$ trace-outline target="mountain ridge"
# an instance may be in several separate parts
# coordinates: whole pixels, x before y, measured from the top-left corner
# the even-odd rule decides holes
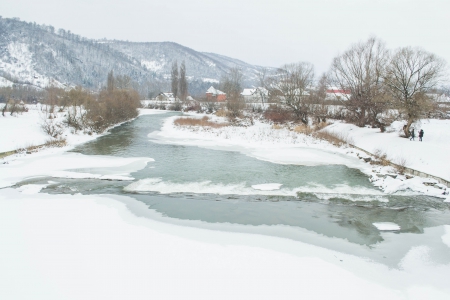
[[[244,80],[244,86],[250,86],[256,84],[259,72],[263,67],[249,64],[237,59],[218,54],[206,52],[200,52],[186,46],[171,41],[159,42],[134,42],[103,39],[99,40],[89,39],[72,33],[63,29],[56,30],[52,25],[42,25],[21,21],[15,18],[0,18],[0,86],[11,86],[15,84],[28,85],[43,89],[50,84],[62,87],[67,87],[79,85],[89,89],[98,90],[104,86],[108,72],[113,70],[116,75],[126,75],[132,79],[141,95],[149,96],[155,93],[169,90],[172,62],[176,60],[180,64],[185,61],[190,90],[191,94],[201,94],[212,84],[216,84],[233,66],[242,69]]]

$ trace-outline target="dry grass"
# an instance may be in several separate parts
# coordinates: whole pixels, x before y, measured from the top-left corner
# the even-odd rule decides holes
[[[272,127],[272,129],[279,130],[283,128],[284,127],[278,124],[273,124]]]
[[[294,132],[307,135],[310,135],[315,131],[314,128],[311,127],[306,125],[300,124],[302,125],[295,126],[293,129]]]
[[[403,157],[401,157],[396,160],[396,165],[395,167],[398,172],[399,173],[403,175],[405,173],[407,166],[407,160]]]
[[[321,123],[317,123],[315,126],[315,130],[317,131],[321,130],[330,124],[326,122],[319,122]]]
[[[387,156],[385,152],[379,149],[375,149],[374,154],[375,160],[373,160],[372,159],[371,164],[375,164],[384,166],[388,166],[392,163],[391,162],[388,158],[387,160]]]
[[[352,144],[354,143],[352,139],[352,138],[349,137],[348,133],[337,133],[331,132],[327,130],[322,130],[314,133],[314,136],[319,139],[325,140],[336,146],[340,146],[345,145]]]
[[[228,116],[227,112],[224,108],[220,108],[222,109],[217,110],[215,114],[216,116],[221,117],[226,117]]]
[[[178,126],[198,126],[216,128],[221,128],[229,125],[227,124],[229,123],[220,123],[212,122],[208,116],[204,116],[204,117],[200,119],[196,118],[179,118],[175,119],[174,124]]]
[[[65,138],[60,137],[56,139],[50,139],[45,142],[44,146],[49,147],[63,147],[67,145],[67,142]]]

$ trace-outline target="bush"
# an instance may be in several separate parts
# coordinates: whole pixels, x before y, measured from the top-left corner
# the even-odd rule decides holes
[[[182,108],[182,103],[181,101],[177,101],[172,104],[168,106],[170,107],[167,109],[174,111],[181,111],[183,107]]]
[[[86,126],[94,132],[101,133],[109,127],[116,124],[129,120],[138,116],[138,109],[141,105],[138,93],[133,90],[119,90],[105,91],[107,90],[100,92],[98,100],[91,100],[86,103]]]
[[[404,174],[407,167],[407,160],[403,157],[401,157],[396,160],[396,165],[395,167],[398,172],[399,173],[403,175]]]
[[[387,154],[383,151],[379,149],[375,149],[374,154],[375,160],[373,160],[372,159],[371,164],[375,164],[385,166],[387,166],[391,164],[391,161],[387,159]],[[406,161],[405,162],[406,164]]]
[[[295,119],[295,118],[291,111],[278,105],[270,105],[270,106],[264,113],[264,118],[273,122],[274,123],[282,124],[296,120]]]
[[[53,119],[46,119],[42,121],[41,126],[41,127],[44,131],[46,133],[53,138],[57,138],[63,133],[64,129],[62,124],[58,122],[57,122]]]

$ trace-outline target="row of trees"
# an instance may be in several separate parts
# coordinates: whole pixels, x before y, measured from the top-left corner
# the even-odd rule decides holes
[[[417,48],[406,47],[391,51],[387,49],[384,43],[375,38],[371,38],[366,42],[356,44],[341,55],[334,58],[329,75],[329,81],[341,89],[346,89],[351,92],[344,103],[347,109],[352,113],[353,120],[359,127],[370,123],[384,126],[382,115],[387,109],[395,109],[408,121],[404,129],[405,135],[409,137],[409,130],[412,123],[423,117],[433,109],[433,100],[427,94],[439,85],[444,78],[445,62],[433,54]]]
[[[52,129],[60,126],[54,122],[52,117],[57,111],[65,113],[65,124],[76,131],[80,131],[100,133],[114,125],[131,119],[137,117],[138,113],[138,109],[141,105],[139,95],[134,89],[127,85],[128,79],[122,76],[114,76],[112,70],[108,75],[106,87],[98,93],[94,93],[81,87],[77,87],[67,91],[53,87],[47,88],[47,93],[44,102],[47,112],[48,117],[43,127],[50,132],[57,132]]]
[[[387,124],[386,111],[395,112],[398,118],[406,119],[407,123],[404,129],[405,136],[409,136],[409,130],[412,123],[425,116],[435,107],[429,93],[441,83],[445,73],[445,62],[433,54],[417,48],[406,47],[391,51],[387,49],[384,43],[376,38],[372,37],[365,42],[361,42],[351,46],[348,50],[334,58],[329,72],[321,76],[320,81],[316,85],[314,67],[311,63],[305,62],[284,65],[271,74],[265,69],[260,74],[260,84],[265,88],[265,92],[260,91],[261,102],[269,99],[282,103],[285,107],[289,108],[297,120],[306,124],[313,115],[319,118],[327,112],[323,105],[327,96],[327,87],[332,86],[347,93],[342,93],[341,103],[346,109],[346,116],[349,121],[359,126],[369,125],[381,127],[382,131]],[[232,69],[221,81],[221,89],[227,93],[230,109],[240,107],[234,103],[243,101],[240,95],[242,74],[238,69]]]
[[[178,70],[178,64],[176,60],[175,60],[172,65],[171,74],[171,90],[173,95],[175,99],[179,98],[180,100],[185,101],[188,95],[188,85],[186,75],[186,70],[185,61],[182,62],[180,67]]]

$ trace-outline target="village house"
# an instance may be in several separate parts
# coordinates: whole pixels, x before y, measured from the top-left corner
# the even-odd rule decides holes
[[[351,95],[350,90],[337,87],[328,87],[326,91],[326,100],[340,100],[345,101],[349,99]]]
[[[176,100],[173,94],[173,93],[166,92],[168,93],[164,93],[160,92],[156,98],[156,99],[160,101],[171,102],[175,102],[175,101],[180,99],[177,98]]]
[[[214,88],[212,85],[207,91],[206,93],[206,97],[208,101],[213,101],[224,102],[226,99],[226,93]]]
[[[258,87],[256,88],[246,89],[245,88],[241,94],[245,101],[246,102],[252,103],[257,102],[266,102],[268,98],[269,93],[268,90],[262,87]]]

